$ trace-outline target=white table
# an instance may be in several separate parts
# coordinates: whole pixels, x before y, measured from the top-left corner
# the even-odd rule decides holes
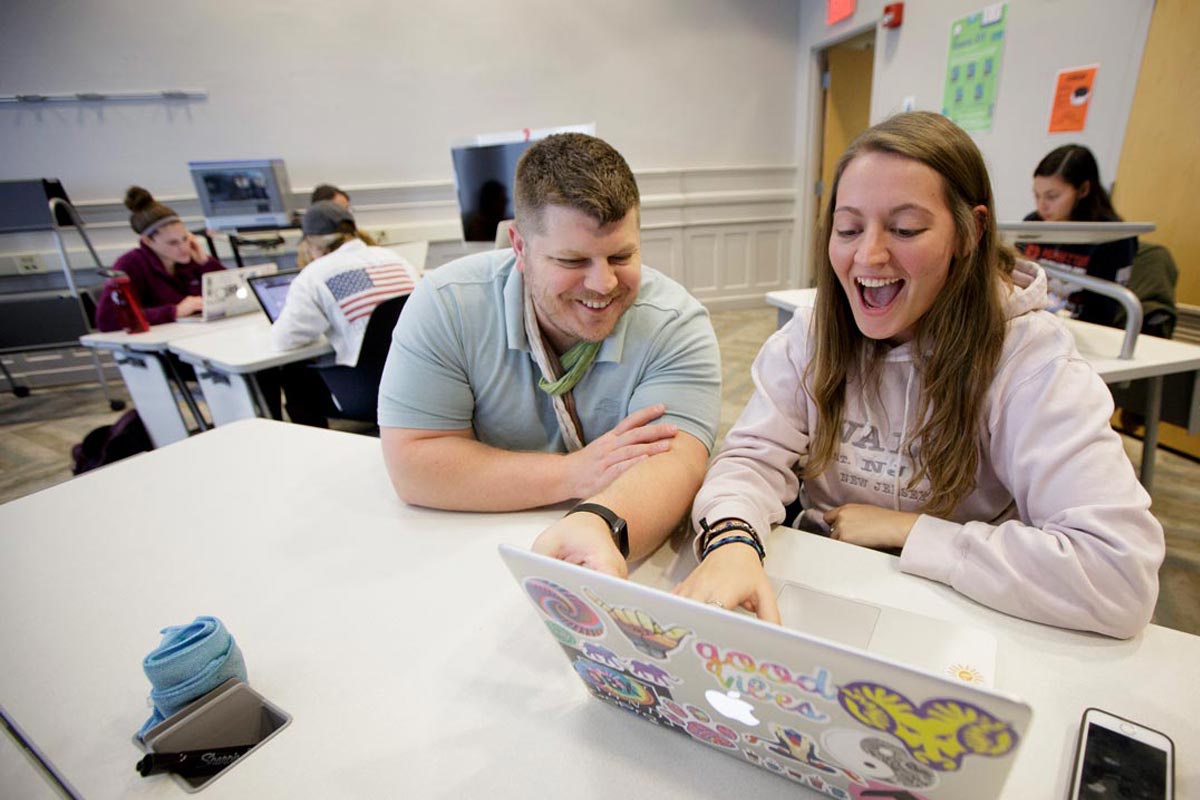
[[[152,326],[142,333],[111,332],[86,334],[80,338],[80,343],[88,348],[111,351],[134,403],[154,445],[160,447],[187,438],[193,425],[199,430],[206,430],[208,426],[187,385],[166,355],[172,342],[218,331],[228,331],[249,324],[257,314],[240,316],[209,322],[175,322]],[[180,410],[175,396],[176,390],[185,402],[192,416],[190,424]]]
[[[248,323],[233,329],[225,329],[170,342],[170,350],[183,361],[193,365],[215,426],[258,416],[270,416],[269,407],[257,378],[259,372],[275,367],[319,357],[334,352],[324,336],[307,346],[287,351],[275,351],[270,340],[271,324],[263,314],[251,314]]]
[[[561,510],[505,514],[453,514],[406,506],[393,496],[375,439],[254,419],[219,428],[166,449],[142,454],[0,508],[0,704],[85,798],[184,796],[168,778],[139,779],[130,737],[148,714],[141,659],[158,641],[158,628],[210,613],[224,620],[244,651],[252,685],[294,717],[290,726],[203,791],[206,798],[287,797],[520,797],[791,798],[804,795],[796,786],[591,700],[495,551],[500,542],[528,544]],[[768,538],[770,572],[817,587],[990,629],[998,638],[997,688],[1025,697],[1035,715],[1004,796],[1012,800],[1063,796],[1079,718],[1086,705],[1097,705],[1167,731],[1178,746],[1178,798],[1200,793],[1200,703],[1194,685],[1200,638],[1152,626],[1135,640],[1123,642],[1031,624],[982,608],[946,587],[900,573],[891,556],[781,528]],[[163,486],[168,475],[173,486],[210,486],[200,503],[182,506],[175,493],[144,491],[126,514],[96,512],[135,487]],[[635,571],[636,580],[663,586],[671,553],[665,549]]]
[[[1163,402],[1162,389],[1164,376],[1180,373],[1191,373],[1190,410],[1185,421],[1189,434],[1200,432],[1200,347],[1180,342],[1143,335],[1138,336],[1132,358],[1125,359],[1118,357],[1124,337],[1122,330],[1071,319],[1062,319],[1074,337],[1080,353],[1107,384],[1116,384],[1139,379],[1148,379],[1149,386],[1140,478],[1148,492],[1152,487],[1161,407]],[[791,319],[796,307],[813,307],[817,289],[770,291],[766,296],[767,303],[778,309],[778,324],[781,328]]]

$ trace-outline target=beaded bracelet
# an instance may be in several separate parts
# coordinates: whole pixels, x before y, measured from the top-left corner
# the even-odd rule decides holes
[[[701,519],[700,523],[702,530],[700,551],[704,552],[716,537],[725,533],[736,530],[744,533],[756,542],[756,550],[763,551],[761,539],[750,524],[739,518],[729,517],[717,521],[714,525],[710,526],[706,519]]]
[[[760,560],[760,564],[765,558],[765,554],[760,543],[756,539],[746,536],[732,536],[712,542],[704,550],[701,556],[702,562],[710,553],[723,546],[732,543],[743,543],[753,547]]]

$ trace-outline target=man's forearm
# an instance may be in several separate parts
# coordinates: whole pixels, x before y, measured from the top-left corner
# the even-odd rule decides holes
[[[629,561],[641,559],[655,551],[689,512],[694,498],[703,480],[708,458],[707,448],[695,437],[681,432],[674,437],[670,451],[647,459],[632,467],[606,488],[587,500],[607,506],[627,521],[630,539]]]
[[[393,428],[380,431],[389,474],[397,494],[407,503],[441,509],[498,512],[522,510],[562,502],[570,498],[560,454],[507,451],[491,447],[474,439],[455,435],[406,440]]]

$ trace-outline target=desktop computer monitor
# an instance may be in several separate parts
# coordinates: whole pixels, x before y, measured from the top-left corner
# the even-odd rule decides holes
[[[465,241],[495,241],[498,222],[513,218],[513,190],[516,165],[521,156],[533,142],[552,134],[566,132],[580,132],[594,135],[594,124],[480,135],[469,141],[454,145],[451,149],[457,196]]]
[[[189,161],[189,167],[206,220],[206,227],[215,230],[230,230],[289,226],[293,224],[292,193],[283,159],[262,159],[257,160],[207,161]]]

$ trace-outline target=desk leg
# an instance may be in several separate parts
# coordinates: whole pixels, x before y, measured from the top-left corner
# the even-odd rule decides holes
[[[258,378],[258,373],[251,373],[246,377],[260,416],[270,420],[274,418],[259,381]]]
[[[1147,492],[1151,492],[1154,474],[1158,437],[1158,433],[1163,395],[1163,387],[1164,377],[1160,375],[1148,379],[1146,406],[1146,416],[1144,426],[1143,449],[1140,477],[1141,482]]]
[[[197,424],[199,431],[203,432],[209,430],[210,427],[198,408],[195,399],[186,383],[177,370],[174,359],[168,354],[164,354],[161,359],[176,387],[179,391]]]

